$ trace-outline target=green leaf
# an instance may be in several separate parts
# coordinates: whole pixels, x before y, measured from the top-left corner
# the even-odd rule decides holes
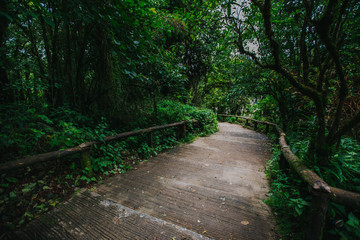
[[[36,183],[30,183],[26,185],[25,185],[23,189],[22,188],[22,192],[26,193],[27,192],[34,190],[33,189],[36,185]]]
[[[83,175],[83,176],[80,177],[80,180],[88,180],[89,178]]]
[[[23,194],[24,193],[29,192],[33,189],[27,188],[26,188],[22,189]]]
[[[53,124],[53,121],[49,119],[46,115],[39,115],[38,117],[45,122],[49,124]]]
[[[150,8],[149,10],[155,14],[157,14],[157,10],[156,12],[155,8]]]
[[[44,19],[47,24],[53,27],[55,27],[55,25],[54,21],[50,20],[52,19],[46,18]]]
[[[40,15],[40,14],[30,11],[29,11],[26,13],[30,15],[30,16],[34,18],[38,18]]]
[[[13,18],[8,14],[5,12],[0,12],[0,15],[4,16],[11,22],[13,22]]]
[[[351,212],[348,216],[348,220],[349,219],[346,224],[347,224],[355,228],[359,228],[360,226],[360,222],[358,218]]]
[[[18,181],[18,179],[13,177],[6,177],[6,180],[9,182],[13,183],[17,183]]]
[[[303,209],[298,207],[297,205],[295,208],[295,209],[299,217],[300,216],[301,216],[303,212]]]

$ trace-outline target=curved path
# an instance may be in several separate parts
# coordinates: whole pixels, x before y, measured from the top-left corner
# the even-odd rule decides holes
[[[270,210],[262,201],[268,191],[268,185],[263,169],[267,160],[270,156],[267,138],[263,135],[236,125],[225,123],[219,123],[219,132],[208,137],[200,138],[190,144],[180,146],[161,154],[139,165],[136,170],[108,179],[93,192],[84,190],[67,202],[29,224],[24,230],[13,233],[10,237],[16,238],[57,239],[149,239],[153,240],[164,239],[177,240],[184,239],[276,239],[274,231],[275,225]]]

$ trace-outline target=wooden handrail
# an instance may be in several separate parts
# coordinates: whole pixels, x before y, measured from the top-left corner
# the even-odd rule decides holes
[[[92,146],[97,145],[103,144],[111,141],[118,140],[146,133],[150,133],[154,131],[183,125],[185,126],[188,121],[180,121],[182,122],[177,122],[169,124],[158,126],[151,127],[134,131],[126,132],[110,136],[105,137],[102,141],[96,141],[86,142],[74,147],[63,150],[61,150],[45,153],[29,156],[13,161],[8,162],[0,164],[0,172],[24,167],[32,165],[36,163],[53,160],[60,158],[78,153],[81,153],[89,150]],[[197,122],[197,120],[191,120],[191,122]]]

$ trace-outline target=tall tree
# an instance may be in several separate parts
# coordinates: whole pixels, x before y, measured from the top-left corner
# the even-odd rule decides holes
[[[269,0],[259,1],[254,0],[241,2],[229,1],[227,7],[229,25],[234,33],[235,41],[238,47],[239,52],[247,56],[262,68],[270,69],[282,75],[305,99],[309,99],[314,104],[316,115],[316,133],[313,138],[312,144],[315,155],[320,165],[329,164],[329,156],[333,145],[346,133],[360,122],[360,112],[359,108],[351,117],[344,119],[344,105],[348,98],[352,97],[352,93],[348,88],[354,84],[354,73],[359,74],[352,67],[357,65],[359,61],[358,54],[359,49],[358,40],[359,33],[353,25],[359,22],[360,5],[358,1],[347,0],[343,1],[331,0],[326,2],[314,0],[273,1]]]

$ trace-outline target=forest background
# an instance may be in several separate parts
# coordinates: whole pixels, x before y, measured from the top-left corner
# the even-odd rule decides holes
[[[293,151],[313,170],[331,185],[360,193],[360,148],[359,144],[360,100],[360,2],[353,0],[340,1],[300,0],[271,1],[133,0],[114,1],[108,0],[50,0],[44,1],[0,0],[0,150],[2,163],[30,155],[71,147],[86,141],[101,139],[111,134],[179,121],[194,119],[200,120],[200,126],[191,126],[185,141],[216,131],[216,113],[243,115],[280,124],[285,131]],[[12,229],[19,227],[70,196],[76,187],[99,181],[109,175],[130,169],[133,164],[177,143],[174,132],[168,131],[156,135],[157,147],[152,148],[138,138],[99,148],[91,161],[96,175],[89,178],[86,171],[71,161],[6,173],[1,174],[1,229]],[[285,239],[303,238],[303,224],[292,224],[307,221],[306,214],[311,197],[297,176],[291,171],[280,169],[278,162],[279,152],[274,146],[274,156],[267,169],[272,188],[267,202],[278,216],[279,229]],[[359,211],[350,210],[340,205],[332,204],[328,213],[326,239],[355,239],[360,237]]]

